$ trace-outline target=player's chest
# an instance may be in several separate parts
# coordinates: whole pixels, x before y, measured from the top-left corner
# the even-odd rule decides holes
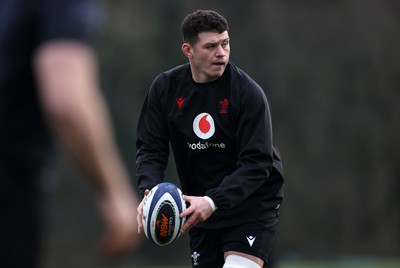
[[[227,139],[234,135],[233,119],[231,113],[232,108],[230,91],[226,88],[222,87],[213,87],[215,88],[200,89],[186,88],[176,91],[168,97],[168,122],[171,132],[178,132],[186,137],[191,137],[206,140],[212,138]]]

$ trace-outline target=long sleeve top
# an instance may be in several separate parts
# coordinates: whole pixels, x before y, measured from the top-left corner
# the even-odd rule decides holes
[[[269,105],[265,94],[261,87],[243,71],[230,62],[223,75],[215,81],[200,84],[193,81],[189,64],[181,65],[159,75],[153,82],[145,99],[137,129],[137,173],[139,189],[142,195],[145,189],[149,189],[162,181],[168,161],[170,144],[173,152],[183,194],[195,196],[209,196],[215,203],[218,208],[213,215],[198,226],[205,228],[218,228],[266,218],[276,214],[283,199],[283,187],[284,181],[281,162],[274,150],[272,142],[272,126]]]

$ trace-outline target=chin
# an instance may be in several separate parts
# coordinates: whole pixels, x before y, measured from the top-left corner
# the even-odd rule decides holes
[[[214,71],[214,72],[209,75],[212,76],[216,78],[218,78],[222,76],[225,70],[225,68],[221,68],[220,70],[216,71]]]
[[[224,68],[223,70],[215,74],[215,77],[216,79],[222,76],[225,70]]]

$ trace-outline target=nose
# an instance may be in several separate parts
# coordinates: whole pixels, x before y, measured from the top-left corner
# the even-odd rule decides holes
[[[220,45],[217,47],[216,56],[221,57],[225,56],[226,51],[225,50],[222,45]]]

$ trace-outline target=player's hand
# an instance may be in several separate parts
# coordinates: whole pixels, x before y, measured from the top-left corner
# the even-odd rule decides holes
[[[137,211],[137,232],[140,236],[143,232],[143,228],[142,219],[143,211],[144,201],[146,197],[150,191],[149,189],[146,189],[144,195],[145,193],[144,197],[139,205],[138,204]]]
[[[104,193],[99,196],[99,209],[105,225],[105,230],[101,240],[101,244],[100,245],[102,253],[107,257],[115,258],[129,251],[136,249],[139,245],[141,241],[140,237],[136,234],[137,225],[135,219],[136,214],[135,211],[138,201],[130,191],[123,191]]]
[[[182,212],[180,216],[183,217],[187,217],[185,222],[183,226],[181,228],[181,233],[185,233],[186,232],[190,229],[195,226],[199,223],[204,221],[209,218],[212,214],[213,210],[210,204],[204,197],[196,196],[190,196],[184,195],[183,197],[185,201],[190,203],[190,205],[187,209]]]

